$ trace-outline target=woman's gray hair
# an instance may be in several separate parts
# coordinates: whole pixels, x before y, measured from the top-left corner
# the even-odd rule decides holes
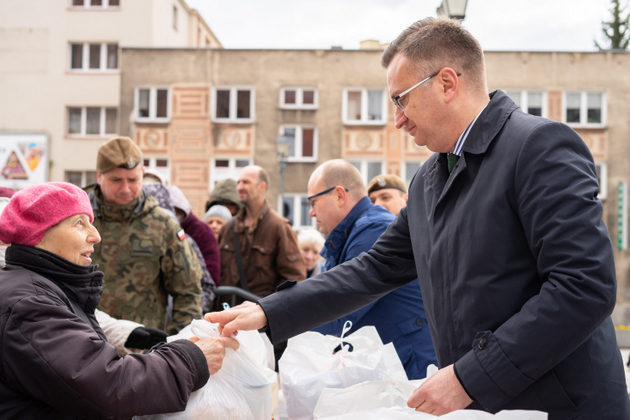
[[[320,232],[313,228],[306,228],[299,231],[297,237],[298,245],[300,248],[304,245],[308,245],[312,246],[318,253],[322,249],[325,243],[325,239]]]

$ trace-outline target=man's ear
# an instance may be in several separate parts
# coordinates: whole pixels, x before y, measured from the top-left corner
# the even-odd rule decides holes
[[[336,186],[334,192],[337,197],[337,201],[341,207],[342,206],[344,205],[348,198],[348,193],[343,186]]]
[[[442,87],[444,98],[447,103],[452,101],[455,97],[459,86],[459,78],[456,71],[449,67],[444,67],[437,76],[438,80]]]

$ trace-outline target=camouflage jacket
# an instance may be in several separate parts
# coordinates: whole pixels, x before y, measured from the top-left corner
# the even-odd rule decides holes
[[[94,212],[94,224],[103,239],[96,247],[92,259],[104,273],[103,292],[99,308],[114,317],[131,320],[153,328],[158,328],[174,334],[193,320],[201,317],[201,300],[200,289],[201,269],[192,248],[185,240],[180,225],[161,209],[154,198],[143,193],[129,204],[124,206],[105,204],[100,190],[97,186],[89,195]],[[166,326],[168,294],[173,296],[172,318]]]

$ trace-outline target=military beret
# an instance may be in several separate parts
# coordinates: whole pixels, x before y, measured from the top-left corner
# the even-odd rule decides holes
[[[142,153],[136,144],[128,137],[116,137],[108,141],[99,147],[97,157],[97,172],[104,173],[116,168],[133,169],[142,161]]]
[[[368,185],[368,195],[372,192],[377,191],[382,189],[391,188],[396,189],[404,193],[408,192],[407,191],[406,186],[403,180],[399,177],[395,175],[391,174],[385,174],[381,175],[378,175],[371,180]]]

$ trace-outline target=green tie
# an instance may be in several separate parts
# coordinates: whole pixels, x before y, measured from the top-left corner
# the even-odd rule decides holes
[[[451,153],[448,153],[447,156],[447,165],[449,174],[451,173],[457,162],[459,158],[459,156],[455,154]]]

